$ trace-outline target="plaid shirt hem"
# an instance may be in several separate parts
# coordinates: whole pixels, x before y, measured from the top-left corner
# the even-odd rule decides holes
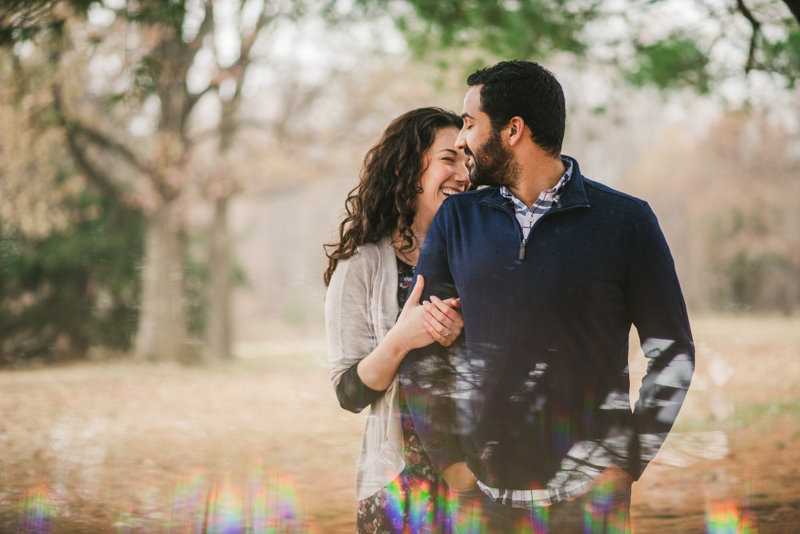
[[[591,481],[575,484],[569,484],[564,487],[551,489],[529,490],[507,490],[492,488],[477,480],[478,486],[492,501],[515,508],[531,508],[548,506],[581,495],[591,483]]]

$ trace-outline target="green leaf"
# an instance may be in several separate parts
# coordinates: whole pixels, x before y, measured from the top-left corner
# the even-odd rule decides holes
[[[705,53],[699,49],[695,41],[679,34],[672,34],[665,40],[649,45],[637,47],[638,70],[626,72],[627,79],[635,85],[642,86],[649,84],[655,84],[660,90],[676,89],[690,87],[695,89],[702,94],[708,93],[710,88],[711,76],[708,71],[709,59]]]

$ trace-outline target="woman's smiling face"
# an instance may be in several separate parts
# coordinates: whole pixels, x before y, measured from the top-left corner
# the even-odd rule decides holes
[[[424,170],[420,180],[422,191],[417,197],[417,208],[415,218],[415,222],[426,227],[430,225],[434,216],[443,202],[447,197],[467,190],[471,186],[466,166],[466,156],[463,150],[455,148],[455,143],[459,133],[457,127],[439,129],[436,134],[434,142],[425,155],[423,164]]]

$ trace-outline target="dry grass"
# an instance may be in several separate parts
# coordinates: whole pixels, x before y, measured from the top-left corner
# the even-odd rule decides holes
[[[295,508],[306,511],[314,531],[325,533],[353,533],[355,504],[352,486],[364,417],[340,410],[328,380],[324,341],[320,335],[282,333],[269,342],[239,346],[240,358],[230,364],[203,368],[141,364],[125,361],[85,363],[59,367],[0,372],[0,532],[15,531],[20,527],[19,513],[30,489],[40,487],[51,504],[52,532],[109,532],[158,530],[169,522],[178,480],[199,480],[205,489],[242,485],[260,464],[264,472],[281,477],[282,490],[292,489],[297,493]],[[633,509],[635,532],[704,532],[707,503],[727,502],[742,506],[748,496],[761,533],[794,532],[800,523],[800,487],[797,483],[800,456],[800,318],[707,317],[692,321],[699,349],[696,377],[674,434],[635,488]]]

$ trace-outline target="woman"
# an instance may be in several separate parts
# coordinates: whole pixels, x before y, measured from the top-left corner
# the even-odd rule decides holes
[[[439,207],[447,197],[470,188],[463,151],[454,147],[463,120],[455,114],[436,108],[424,108],[411,111],[393,121],[375,146],[366,154],[359,184],[350,194],[346,202],[347,215],[339,228],[339,242],[328,246],[329,264],[324,276],[327,286],[326,321],[332,382],[342,407],[357,413],[370,404],[372,409],[367,421],[356,476],[356,492],[359,503],[356,532],[373,534],[434,531],[443,526],[446,489],[424,451],[407,409],[395,372],[409,351],[437,342],[448,347],[459,335],[463,326],[458,299],[443,301],[431,296],[431,302],[418,303],[424,283],[420,276],[412,294],[406,296],[424,238]]]

